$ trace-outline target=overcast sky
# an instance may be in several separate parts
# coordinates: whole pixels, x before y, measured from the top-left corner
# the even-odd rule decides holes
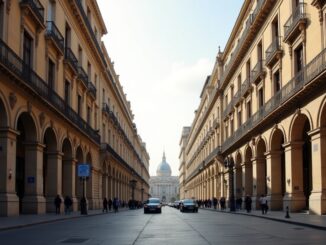
[[[147,150],[150,156],[150,175],[156,175],[156,169],[162,158],[163,150],[165,150],[167,161],[171,165],[173,175],[178,175],[179,159],[179,143],[183,126],[190,126],[194,118],[194,113],[200,102],[200,93],[207,76],[212,72],[219,46],[223,49],[240,10],[243,0],[234,0],[230,1],[220,0],[97,0],[109,33],[103,38],[110,57],[114,61],[116,73],[120,75],[120,81],[131,104],[138,132],[147,146]]]

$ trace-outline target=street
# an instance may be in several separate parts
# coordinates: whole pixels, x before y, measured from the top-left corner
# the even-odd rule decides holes
[[[1,245],[20,244],[42,245],[47,244],[65,244],[100,245],[109,244],[118,245],[123,244],[127,245],[136,244],[142,245],[153,244],[157,245],[164,244],[186,244],[190,245],[215,244],[325,244],[326,238],[326,232],[320,230],[289,224],[247,216],[201,210],[197,213],[181,213],[176,209],[168,207],[164,207],[161,214],[144,214],[142,209],[80,218],[33,226],[0,232],[0,237]]]

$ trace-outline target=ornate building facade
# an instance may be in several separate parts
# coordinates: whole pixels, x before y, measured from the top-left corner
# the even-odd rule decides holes
[[[306,210],[311,213],[326,214],[326,99],[325,18],[326,10],[325,1],[319,0],[245,0],[223,52],[219,50],[212,74],[207,78],[201,94],[201,103],[195,114],[184,150],[186,159],[179,164],[185,166],[184,177],[184,192],[186,196],[204,199],[223,196],[230,200],[248,195],[252,196],[254,209],[259,207],[257,198],[266,193],[271,210],[284,210],[287,206],[292,212]]]
[[[149,157],[144,143],[138,134],[133,119],[130,103],[127,99],[101,38],[107,31],[96,0],[73,0],[69,1],[57,0],[0,0],[0,157],[0,216],[8,216],[29,213],[39,214],[54,211],[53,199],[57,194],[63,197],[67,195],[73,199],[73,209],[77,210],[79,201],[84,193],[88,202],[88,207],[92,209],[100,208],[104,197],[111,198],[116,197],[126,201],[130,199],[130,182],[135,183],[135,199],[140,200],[149,192]],[[77,176],[77,165],[85,163],[90,164],[90,175],[85,185]]]
[[[165,203],[168,202],[172,202],[178,199],[179,195],[179,181],[177,176],[171,176],[172,172],[170,166],[166,161],[165,152],[163,155],[162,162],[158,165],[156,173],[156,176],[151,176],[149,181],[150,187],[150,196],[160,198],[161,201]]]

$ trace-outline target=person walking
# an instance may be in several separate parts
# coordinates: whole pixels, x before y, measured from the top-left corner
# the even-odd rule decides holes
[[[268,207],[267,198],[264,194],[262,194],[259,200],[262,212],[262,214],[267,214]]]
[[[66,215],[70,213],[70,207],[72,206],[72,202],[71,198],[67,195],[64,200],[65,212]]]
[[[104,212],[108,213],[108,201],[106,197],[105,197],[103,201],[103,214]]]
[[[109,212],[110,210],[111,212],[112,206],[112,202],[111,197],[108,201]]]
[[[118,212],[119,210],[118,211],[120,203],[119,202],[118,198],[115,197],[113,201],[113,208],[115,212]]]
[[[248,194],[245,199],[245,206],[248,214],[249,212],[250,214],[251,210],[252,200],[250,196]]]
[[[60,208],[62,200],[61,199],[59,195],[57,195],[54,201],[55,206],[56,214],[60,214]]]

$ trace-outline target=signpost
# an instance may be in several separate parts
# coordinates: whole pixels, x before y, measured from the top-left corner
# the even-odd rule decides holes
[[[86,181],[87,179],[90,175],[90,165],[86,163],[82,163],[78,164],[77,174],[79,178],[83,181],[83,196],[80,203],[80,208],[81,214],[86,214],[87,216],[87,204],[85,196]]]

